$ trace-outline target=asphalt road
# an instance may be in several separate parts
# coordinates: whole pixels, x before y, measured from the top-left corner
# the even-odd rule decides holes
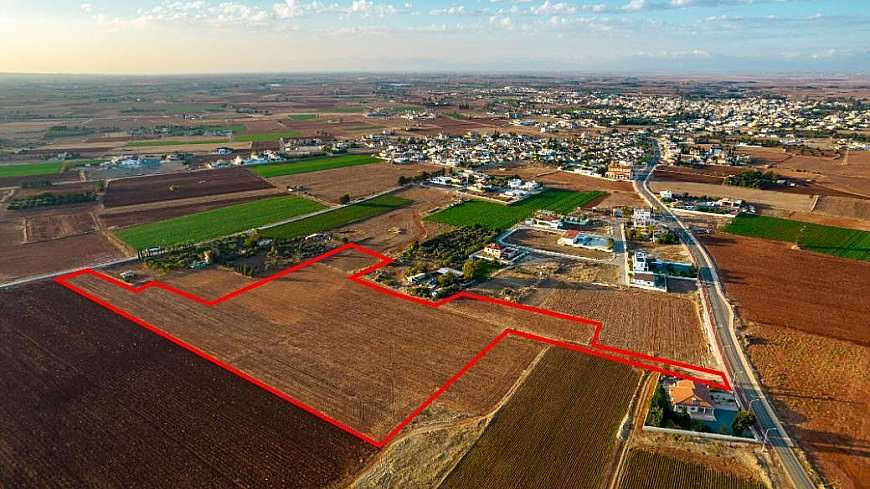
[[[772,447],[792,485],[797,489],[808,489],[816,487],[794,451],[795,446],[778,419],[773,409],[763,394],[732,327],[730,309],[724,294],[716,266],[701,244],[670,209],[664,206],[647,187],[647,179],[654,166],[642,180],[634,182],[635,189],[660,212],[666,225],[672,228],[686,245],[693,257],[699,271],[699,286],[705,289],[712,314],[712,318],[720,349],[736,394],[742,401],[743,407],[753,412],[758,420],[760,434],[768,446]]]

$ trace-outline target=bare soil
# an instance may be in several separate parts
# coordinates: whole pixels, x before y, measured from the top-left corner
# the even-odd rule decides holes
[[[155,175],[122,179],[109,182],[102,202],[106,208],[194,197],[269,188],[269,183],[243,168],[224,169]]]
[[[728,295],[734,302],[741,317],[750,321],[793,329],[852,342],[864,346],[870,346],[870,330],[868,326],[867,311],[870,304],[867,295],[858,291],[870,290],[870,263],[862,262],[794,249],[787,243],[723,234],[701,238],[717,264]]]
[[[114,313],[54,283],[48,282],[0,292],[0,381],[4,394],[0,399],[0,426],[4,448],[0,453],[0,485],[7,487],[127,487],[160,488],[224,487],[322,488],[358,469],[375,453],[371,446],[250,383],[186,351]]]

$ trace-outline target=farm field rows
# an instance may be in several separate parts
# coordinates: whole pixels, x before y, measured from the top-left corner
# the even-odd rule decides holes
[[[290,131],[266,132],[248,132],[233,136],[233,141],[238,142],[266,142],[289,138],[301,137],[303,135],[299,131],[289,130]]]
[[[432,387],[442,385],[499,334],[505,325],[474,321],[474,310],[418,307],[346,279],[349,273],[332,267],[336,255],[210,308],[163,290],[154,288],[135,294],[89,274],[68,279],[70,284],[85,290],[254,377],[358,431],[378,440],[384,437],[434,391]],[[499,363],[488,362],[478,374],[490,379],[486,390],[475,395],[450,398],[451,405],[462,412],[480,412],[505,393],[529,359],[524,352],[518,356],[505,355]],[[555,319],[534,325],[535,332],[563,337],[583,327]],[[220,281],[225,287],[242,287],[250,282],[226,270],[228,281]],[[202,275],[193,272],[185,277],[185,288],[196,290],[192,283],[200,276],[209,283],[215,282],[213,273]],[[372,258],[352,251],[348,258],[367,258],[357,266],[372,265]]]
[[[189,242],[195,243],[243,231],[327,208],[313,200],[287,195],[261,199],[140,225],[116,231],[116,235],[135,250],[155,245],[166,247]]]
[[[506,205],[479,200],[470,200],[428,216],[426,220],[457,226],[465,226],[478,224],[492,228],[505,229],[531,216],[538,210],[549,210],[559,213],[569,213],[595,199],[603,196],[604,192],[597,191],[581,192],[547,189],[541,193],[530,197],[516,204]]]
[[[746,236],[777,240],[795,243],[803,249],[819,252],[840,257],[866,261],[870,260],[870,232],[836,227],[765,216],[741,215],[733,219],[729,225],[724,228],[725,232]]]
[[[765,489],[765,485],[760,482],[742,478],[726,473],[720,472],[705,466],[642,450],[632,449],[627,453],[623,468],[623,472],[617,487],[621,489]]]
[[[324,157],[306,159],[290,162],[269,164],[252,166],[249,168],[251,172],[262,177],[267,178],[339,168],[351,166],[372,164],[383,161],[375,157],[367,155],[342,155],[344,156]]]
[[[464,488],[568,488],[581,487],[591,489],[604,486],[611,468],[617,430],[626,412],[640,377],[639,373],[630,367],[562,349],[550,349],[486,429],[481,437],[440,486],[441,489]]]
[[[6,400],[0,418],[3,447],[0,453],[0,487],[261,487],[313,489],[327,486],[360,469],[374,453],[374,448],[240,378],[55,283],[41,283],[0,293],[0,380]]]
[[[383,214],[411,204],[410,200],[405,199],[391,195],[384,195],[363,202],[340,208],[314,216],[264,230],[265,235],[276,238],[292,238],[317,233],[344,226],[353,222],[359,221]]]
[[[107,208],[181,199],[270,188],[267,182],[241,168],[197,171],[128,178],[109,181],[102,204]]]
[[[740,316],[745,320],[790,328],[870,346],[870,329],[858,326],[867,324],[867,312],[870,302],[867,296],[855,291],[870,290],[870,263],[852,261],[832,256],[802,252],[794,249],[787,243],[740,236],[719,234],[701,239],[718,266],[728,296],[736,303]],[[820,290],[826,293],[807,293]]]

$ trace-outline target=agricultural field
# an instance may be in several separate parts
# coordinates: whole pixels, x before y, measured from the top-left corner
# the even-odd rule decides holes
[[[651,191],[658,193],[664,190],[669,190],[677,194],[686,193],[697,196],[708,196],[716,198],[722,198],[741,199],[756,206],[761,214],[771,210],[780,210],[804,212],[809,212],[812,208],[814,199],[812,195],[765,190],[725,185],[675,181],[661,181],[656,179],[651,181],[649,185]]]
[[[0,380],[6,400],[0,422],[4,448],[0,453],[0,485],[7,487],[289,487],[309,489],[327,487],[361,468],[376,452],[371,446],[248,382],[184,350],[111,311],[50,281],[0,292]],[[185,433],[181,439],[167,434]]]
[[[870,444],[870,426],[865,418],[870,406],[866,394],[870,389],[870,347],[779,326],[764,325],[752,322],[744,331],[749,340],[748,354],[773,400],[774,406],[791,433],[808,453],[810,459],[832,486],[847,489],[861,489],[870,479],[870,467],[867,463],[866,447]]]
[[[101,162],[102,160],[58,160],[54,161],[49,161],[38,163],[26,163],[0,164],[0,177],[20,177],[46,175],[57,174],[79,166]]]
[[[338,168],[361,165],[366,165],[383,161],[375,157],[367,155],[342,155],[344,156],[324,157],[306,159],[290,162],[259,165],[250,167],[250,171],[263,178],[267,178],[333,169]]]
[[[736,303],[740,316],[745,320],[793,329],[852,342],[864,346],[870,346],[870,330],[857,326],[867,324],[866,312],[870,304],[866,295],[854,291],[870,290],[870,263],[848,260],[828,255],[808,253],[793,249],[788,243],[740,236],[719,234],[702,239],[717,264],[728,295]],[[807,293],[820,290],[826,293]]]
[[[634,289],[630,290],[614,290],[609,288],[589,287],[556,278],[543,280],[523,302],[556,311],[597,319],[603,323],[599,340],[604,344],[667,358],[710,367],[717,367],[710,352],[697,305],[693,299],[684,295],[664,294]]]
[[[316,120],[320,118],[319,114],[315,113],[301,113],[295,114],[288,115],[288,120],[295,121],[307,121]]]
[[[538,210],[546,209],[559,213],[569,213],[604,195],[601,191],[575,192],[551,189],[547,189],[541,193],[530,197],[516,204],[506,205],[479,200],[470,200],[428,216],[426,220],[432,221],[459,227],[477,224],[493,228],[503,229],[508,228],[532,215]]]
[[[231,168],[166,174],[119,179],[108,183],[102,204],[107,208],[181,199],[270,188],[269,183],[241,168]]]
[[[303,135],[298,131],[290,130],[288,131],[253,133],[248,132],[233,136],[233,141],[238,142],[267,142],[290,138],[300,137]]]
[[[767,489],[764,484],[754,480],[741,478],[724,472],[717,471],[709,467],[643,450],[632,449],[628,451],[624,463],[622,475],[618,483],[617,489]]]
[[[746,236],[790,242],[796,244],[802,249],[813,251],[850,259],[870,261],[870,232],[822,225],[765,216],[739,215],[735,218],[722,230],[728,233]]]
[[[116,231],[116,235],[129,246],[135,249],[140,249],[155,245],[166,247],[189,242],[199,242],[260,227],[267,224],[325,209],[323,205],[311,200],[288,195],[264,198],[250,202],[242,203],[136,226]]]
[[[548,351],[489,425],[475,444],[439,487],[443,489],[460,488],[533,488],[604,487],[611,471],[617,431],[625,415],[640,377],[639,373],[628,366],[610,362],[568,350],[555,348]]]
[[[409,205],[412,201],[391,195],[384,195],[363,202],[340,208],[324,213],[297,221],[285,224],[266,230],[264,234],[271,237],[282,238],[292,238],[321,232],[344,226],[350,223],[367,219]]]
[[[433,172],[440,169],[434,165],[397,165],[381,161],[370,164],[349,166],[338,168],[287,175],[269,178],[269,182],[279,188],[291,188],[316,198],[338,203],[342,196],[348,195],[352,200],[382,192],[397,186],[400,177],[412,178],[424,172]]]
[[[141,140],[133,141],[126,143],[125,146],[133,148],[142,147],[178,146],[194,145],[201,144],[221,144],[229,141],[225,138],[214,138],[210,139],[186,139],[182,140],[170,139]]]
[[[383,253],[402,253],[413,241],[422,242],[451,228],[450,226],[433,222],[424,222],[423,217],[433,209],[437,208],[450,198],[449,192],[438,188],[411,186],[390,195],[412,201],[411,204],[383,214],[349,224],[333,231],[335,234],[354,242],[359,243]]]
[[[343,257],[331,257],[210,308],[161,289],[150,288],[136,295],[95,276],[84,275],[69,279],[69,283],[109,302],[135,316],[200,349],[349,426],[378,440],[384,437],[434,391],[432,387],[442,385],[506,327],[504,322],[479,321],[479,328],[466,327],[477,311],[459,305],[449,309],[419,307],[348,280],[348,271],[336,268]],[[460,412],[481,412],[503,395],[529,361],[527,353],[515,357],[507,354],[499,365],[485,364],[477,374],[489,378],[488,390],[477,395],[454,398],[450,405]],[[229,278],[216,282],[212,273],[202,276],[196,271],[169,283],[196,291],[192,282],[221,283],[227,290],[210,290],[217,295],[252,283],[247,279],[230,271],[219,271]],[[576,325],[555,319],[530,326],[540,333],[560,336],[577,329]],[[373,264],[372,258],[352,251],[347,258],[363,258],[352,267],[356,268]]]

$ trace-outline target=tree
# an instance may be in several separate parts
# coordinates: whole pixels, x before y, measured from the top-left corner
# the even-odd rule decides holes
[[[347,194],[345,194],[341,196],[339,200],[339,203],[343,205],[348,204],[350,201],[351,200],[349,195]]]
[[[736,416],[732,424],[732,433],[737,436],[739,436],[746,430],[756,423],[756,418],[754,414],[748,411],[742,410],[736,414]]]
[[[455,277],[453,273],[448,272],[442,274],[438,277],[436,281],[437,281],[438,285],[444,287],[452,285],[455,283]]]
[[[408,183],[408,179],[406,176],[402,175],[401,174],[398,178],[398,185],[403,186],[407,184]]]
[[[463,268],[463,272],[465,280],[474,280],[479,279],[484,277],[486,269],[485,262],[481,260],[469,259],[464,263]]]

